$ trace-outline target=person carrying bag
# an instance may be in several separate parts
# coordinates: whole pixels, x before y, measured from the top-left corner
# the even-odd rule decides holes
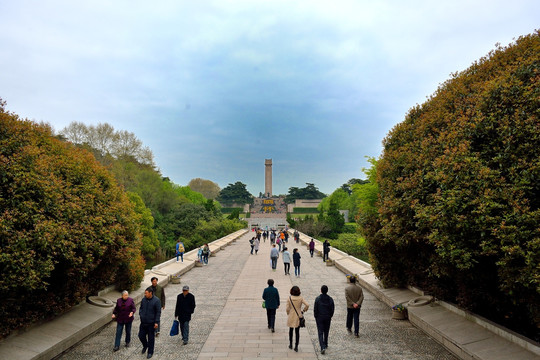
[[[287,325],[289,328],[289,348],[292,349],[293,329],[294,329],[296,336],[294,351],[298,352],[299,337],[299,333],[300,327],[305,327],[305,319],[302,314],[309,309],[309,304],[300,296],[301,292],[298,286],[293,286],[290,291],[291,296],[289,298],[289,302],[287,302],[286,312],[288,315]]]

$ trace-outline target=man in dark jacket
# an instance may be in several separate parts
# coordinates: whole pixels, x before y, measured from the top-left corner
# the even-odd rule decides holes
[[[280,307],[280,299],[278,290],[274,286],[274,279],[268,279],[267,283],[268,287],[264,289],[262,297],[265,302],[265,306],[267,313],[268,328],[273,332],[274,332],[276,310]],[[274,247],[275,250],[275,244]]]
[[[183,289],[182,293],[177,296],[177,301],[175,311],[175,318],[180,322],[180,327],[183,343],[185,346],[188,342],[189,336],[189,322],[196,306],[194,294],[189,293],[189,286],[185,285]]]
[[[166,309],[165,308],[165,303],[166,299],[165,296],[165,292],[162,286],[158,285],[158,278],[156,277],[152,277],[151,280],[151,288],[152,286],[154,296],[158,298],[160,301],[162,310]],[[155,337],[159,336],[160,332],[160,324],[156,330],[156,332]]]
[[[148,287],[145,291],[145,295],[141,302],[139,313],[141,322],[138,336],[143,346],[142,353],[144,354],[148,348],[147,358],[151,358],[154,352],[155,336],[155,331],[158,327],[160,322],[161,308],[161,304],[159,299],[153,295],[153,291],[152,287]]]
[[[323,242],[323,261],[325,261],[329,259],[329,255],[328,255],[330,251],[330,244],[328,240],[325,240],[324,244]]]
[[[325,284],[321,288],[321,294],[315,300],[314,310],[314,314],[316,321],[321,352],[321,354],[324,354],[326,349],[328,346],[328,338],[331,321],[331,319],[334,313],[334,302],[332,298],[328,294],[328,288]]]

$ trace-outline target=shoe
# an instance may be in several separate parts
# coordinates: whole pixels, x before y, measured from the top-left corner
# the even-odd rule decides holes
[[[350,334],[352,332],[351,328],[347,328],[347,330]]]
[[[290,348],[288,349],[292,349],[293,348],[291,343],[288,347]]]
[[[148,359],[152,358],[153,354],[152,353],[148,353],[147,355],[147,359]]]
[[[130,347],[130,343],[128,341],[126,344],[125,342],[125,347],[128,348]]]
[[[295,352],[298,352],[298,345],[296,345],[294,349]]]
[[[325,354],[325,350],[327,349],[323,348],[321,350],[321,354]]]
[[[271,329],[271,327],[272,326],[268,325],[268,329]]]
[[[142,352],[141,350],[141,354],[144,354],[146,352],[147,348],[148,347],[143,347]]]
[[[355,333],[355,337],[357,337],[358,339],[359,335],[358,333],[357,333]]]
[[[113,350],[115,352],[119,350],[119,347],[114,347]]]
[[[183,341],[183,345],[187,345],[188,343],[188,341]]]
[[[275,329],[273,327],[271,330],[272,333],[275,333]]]

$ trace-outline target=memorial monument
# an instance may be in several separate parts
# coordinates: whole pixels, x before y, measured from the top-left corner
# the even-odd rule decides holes
[[[269,198],[272,197],[272,159],[265,159],[265,192],[264,196]]]

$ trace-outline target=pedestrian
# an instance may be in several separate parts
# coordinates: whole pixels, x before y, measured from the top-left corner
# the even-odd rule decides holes
[[[311,257],[313,257],[315,246],[314,240],[312,237],[311,240],[309,244],[309,249]]]
[[[281,238],[279,237],[280,236],[276,237],[276,243],[278,246],[278,251],[281,252],[282,242]]]
[[[351,283],[345,288],[345,294],[347,305],[347,318],[346,323],[347,331],[351,333],[351,329],[354,319],[354,333],[356,337],[359,337],[359,318],[361,306],[364,299],[363,291],[361,287],[356,285],[356,279],[353,275],[349,278]]]
[[[143,346],[141,353],[143,354],[148,350],[147,358],[151,358],[154,352],[155,338],[155,332],[158,328],[160,323],[161,309],[161,305],[160,301],[153,293],[153,288],[149,286],[146,290],[140,306],[139,313],[141,322],[138,336]]]
[[[202,265],[203,263],[203,257],[202,248],[203,247],[199,246],[197,254],[198,258],[198,260]]]
[[[202,251],[203,261],[205,265],[208,265],[208,258],[210,254],[210,252],[208,244],[207,243],[203,245]]]
[[[165,301],[166,301],[164,289],[159,285],[158,284],[158,278],[156,277],[152,277],[151,280],[151,288],[152,286],[154,296],[158,298],[160,301],[162,310],[166,309],[165,308]],[[158,337],[160,333],[160,325],[156,330],[156,337]]]
[[[264,289],[262,296],[265,304],[267,315],[268,328],[274,333],[276,311],[280,305],[280,299],[278,289],[274,287],[274,279],[268,279],[267,283],[268,287]]]
[[[330,245],[328,239],[326,239],[323,244],[323,261],[329,260],[328,259],[328,255],[330,251]]]
[[[176,246],[176,254],[177,262],[179,261],[179,257],[180,257],[182,262],[183,262],[183,257],[185,250],[183,242],[179,239],[178,240]]]
[[[290,295],[289,300],[287,303],[286,312],[288,316],[287,323],[288,328],[289,326],[289,349],[292,349],[293,329],[294,329],[296,337],[294,351],[298,352],[299,337],[300,323],[300,318],[303,318],[303,313],[308,310],[309,306],[307,302],[302,298],[300,290],[298,286],[293,286],[290,291]]]
[[[272,245],[275,241],[276,235],[274,231],[272,230],[270,234],[270,241]]]
[[[276,246],[277,245],[273,244],[271,249],[270,256],[271,262],[271,266],[273,271],[276,271],[277,261],[279,257],[279,252],[277,248],[276,250]]]
[[[290,269],[291,255],[287,248],[284,248],[284,250],[282,256],[284,265],[285,275],[290,275]]]
[[[112,315],[112,319],[117,321],[116,335],[115,340],[113,351],[118,351],[119,349],[123,330],[125,326],[125,346],[129,347],[131,339],[131,332],[132,324],[136,310],[135,304],[133,299],[129,295],[128,291],[124,290],[122,293],[122,297],[118,298]]]
[[[260,245],[260,241],[257,237],[254,242],[254,247],[255,253],[257,256],[259,249]]]
[[[183,343],[185,345],[187,345],[189,338],[189,322],[196,306],[195,299],[194,295],[189,292],[189,285],[183,285],[182,293],[177,296],[177,301],[174,316],[179,322]]]
[[[250,244],[251,250],[250,252],[250,255],[253,255],[254,247],[255,237],[253,237],[249,240]]]
[[[283,238],[285,244],[288,244],[289,234],[286,228],[283,232],[284,236],[284,240]]]
[[[299,241],[300,236],[298,231],[296,229],[294,232],[294,238],[296,243],[297,243],[298,245]]]
[[[315,299],[314,310],[314,315],[316,322],[321,352],[321,354],[325,354],[325,352],[328,347],[328,341],[329,331],[331,323],[331,319],[334,313],[334,302],[332,298],[328,294],[328,287],[325,285],[321,285],[321,294]]]
[[[279,235],[279,238],[282,245],[284,246],[285,238],[285,232],[286,231],[282,230]],[[281,249],[280,250],[281,252]]]
[[[300,261],[301,257],[299,253],[297,248],[296,248],[294,249],[293,250],[293,263],[295,270],[295,276],[299,277],[300,275]]]

